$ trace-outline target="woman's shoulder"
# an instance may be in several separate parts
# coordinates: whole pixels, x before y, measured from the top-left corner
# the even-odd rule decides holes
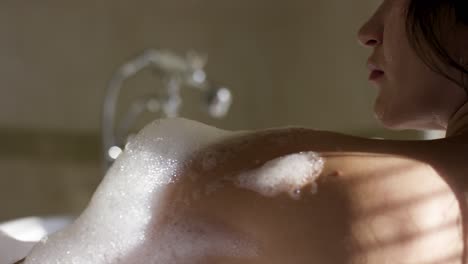
[[[422,262],[414,252],[427,252],[428,247],[431,251],[425,257],[436,259],[448,251],[446,244],[451,244],[450,250],[460,250],[459,235],[459,214],[456,197],[445,180],[456,170],[451,168],[456,164],[447,153],[452,150],[458,153],[462,148],[452,148],[449,143],[441,141],[402,141],[378,140],[355,137],[331,132],[302,129],[280,129],[248,133],[225,140],[207,149],[207,158],[218,157],[216,165],[210,168],[216,172],[207,174],[216,177],[226,174],[248,176],[254,178],[250,183],[268,183],[270,188],[284,182],[275,179],[283,179],[272,168],[296,180],[303,171],[301,167],[294,164],[283,164],[282,161],[292,161],[284,158],[301,153],[313,153],[317,155],[305,155],[316,161],[318,156],[321,160],[321,172],[316,180],[318,193],[309,194],[307,186],[299,190],[300,197],[299,202],[293,201],[288,202],[277,198],[272,200],[270,208],[277,208],[275,217],[270,222],[275,223],[282,217],[288,217],[286,222],[298,221],[295,226],[319,237],[322,230],[338,229],[347,226],[353,239],[352,245],[360,249],[358,253],[367,259],[367,263],[377,263],[383,259],[399,257],[405,260],[411,259],[415,262]],[[261,204],[256,200],[260,195],[239,190],[221,192],[226,196],[231,194],[235,198],[209,199],[212,203],[217,202],[225,206],[226,201],[232,201],[231,208],[241,208],[233,215],[248,216],[249,226],[256,217],[262,217],[262,210],[255,206]],[[437,227],[444,228],[444,233],[432,232]],[[288,205],[279,209],[275,206],[275,202]],[[322,223],[319,228],[314,227],[313,220]],[[439,246],[438,241],[444,241]],[[199,157],[203,157],[203,151]]]
[[[468,164],[465,160],[468,155],[468,147],[461,143],[453,140],[412,141],[370,139],[346,135],[338,133],[300,128],[288,128],[284,129],[273,129],[247,133],[242,134],[223,141],[202,151],[196,155],[201,165],[206,158],[217,157],[217,166],[211,168],[215,175],[235,174],[258,167],[267,162],[286,155],[304,152],[314,152],[323,158],[324,164],[321,180],[335,178],[347,182],[380,182],[387,184],[391,182],[398,182],[401,186],[405,184],[411,185],[434,184],[442,186],[447,183],[454,189],[461,188],[466,180],[464,176],[468,174]]]

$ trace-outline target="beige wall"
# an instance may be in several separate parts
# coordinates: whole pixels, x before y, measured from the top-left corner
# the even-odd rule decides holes
[[[288,125],[307,126],[364,135],[382,134],[371,113],[374,90],[366,83],[365,61],[369,52],[358,46],[355,31],[378,3],[368,0],[306,0],[284,1],[274,0],[181,0],[133,1],[113,0],[91,1],[3,1],[0,5],[0,133],[11,147],[0,151],[0,219],[32,214],[45,214],[67,212],[79,212],[102,175],[99,169],[98,139],[100,110],[104,89],[112,73],[121,63],[148,48],[165,48],[181,53],[191,49],[209,54],[208,70],[209,77],[232,87],[235,101],[229,116],[221,121],[212,120],[199,110],[199,98],[192,93],[185,93],[183,116],[229,129],[246,129]],[[157,83],[149,73],[144,73],[127,82],[122,101],[127,102],[135,96],[155,88]],[[31,137],[36,138],[30,143],[45,149],[56,149],[53,155],[42,152],[28,152],[29,146],[21,143]],[[73,142],[71,134],[91,136],[95,138],[86,144]],[[88,153],[92,160],[80,160],[70,149],[80,153]],[[44,140],[44,135],[64,135],[61,140]],[[20,131],[29,133],[5,133],[1,131]]]
[[[356,30],[375,5],[374,1],[314,0],[279,1],[263,0],[248,1],[206,0],[124,1],[120,0],[94,1],[10,1],[0,4],[0,127],[40,128],[76,131],[97,132],[99,128],[99,116],[104,88],[114,69],[123,62],[147,48],[166,48],[182,53],[191,48],[209,55],[208,75],[231,87],[235,95],[235,103],[229,117],[224,122],[214,122],[195,111],[184,111],[185,116],[202,120],[232,129],[263,127],[281,125],[305,125],[334,130],[357,131],[374,128],[375,123],[370,112],[374,92],[367,84],[364,64],[368,52],[356,44]],[[127,98],[156,86],[147,73],[129,82],[123,95]],[[199,98],[184,98],[188,109],[194,110]]]

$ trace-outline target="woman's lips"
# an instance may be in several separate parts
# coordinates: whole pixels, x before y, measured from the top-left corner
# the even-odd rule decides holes
[[[367,67],[370,72],[369,79],[369,81],[376,81],[383,77],[384,73],[384,72],[381,67],[376,64],[370,57],[369,60],[367,62]]]
[[[381,78],[383,77],[384,73],[384,71],[378,70],[375,70],[371,71],[371,72],[369,76],[369,81],[376,81]]]

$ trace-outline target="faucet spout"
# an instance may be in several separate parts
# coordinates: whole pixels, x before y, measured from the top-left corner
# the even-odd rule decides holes
[[[232,100],[231,91],[227,88],[215,85],[207,79],[204,69],[206,62],[206,57],[200,55],[192,52],[184,58],[168,51],[150,49],[146,51],[141,55],[125,63],[117,69],[111,78],[106,89],[102,109],[101,133],[103,148],[103,157],[105,164],[105,169],[107,169],[120,153],[125,142],[120,135],[127,133],[130,128],[128,124],[133,124],[133,120],[129,120],[129,118],[134,119],[141,113],[148,109],[154,109],[153,105],[158,105],[158,110],[166,117],[177,117],[182,101],[180,94],[181,87],[191,87],[202,91],[205,99],[203,103],[206,107],[208,112],[212,117],[221,118],[226,115],[230,107]],[[167,80],[165,87],[166,96],[159,98],[152,97],[147,100],[142,100],[140,97],[127,114],[124,126],[116,126],[116,113],[119,95],[125,80],[134,76],[145,68],[153,68]],[[125,130],[116,132],[118,128]]]

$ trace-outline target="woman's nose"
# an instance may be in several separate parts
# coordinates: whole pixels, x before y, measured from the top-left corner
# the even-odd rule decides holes
[[[358,39],[360,43],[360,44],[366,47],[376,47],[382,44],[383,42],[383,25],[375,20],[375,16],[374,18],[372,18],[363,25],[358,32]]]

